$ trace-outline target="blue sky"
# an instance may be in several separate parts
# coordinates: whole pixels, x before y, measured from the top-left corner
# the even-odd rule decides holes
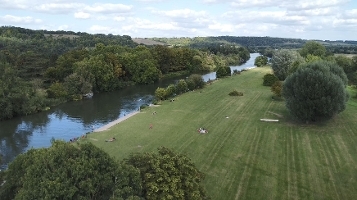
[[[33,29],[60,30],[69,30],[77,32],[99,33],[121,35],[129,35],[134,38],[139,37],[184,37],[207,36],[220,36],[224,35],[237,36],[264,36],[290,38],[317,39],[326,40],[357,40],[357,0],[351,0],[187,0],[135,0],[131,1],[125,0],[118,1],[110,0],[99,1],[95,0],[12,0],[0,0],[0,26],[16,26]]]

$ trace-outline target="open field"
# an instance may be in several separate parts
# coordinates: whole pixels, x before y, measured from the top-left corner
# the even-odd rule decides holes
[[[262,86],[262,77],[271,70],[267,67],[253,69],[232,77],[219,80],[203,89],[187,93],[177,97],[174,102],[165,101],[160,107],[148,107],[140,113],[105,131],[89,134],[88,139],[111,155],[119,159],[123,159],[133,152],[155,151],[158,146],[165,146],[171,148],[179,153],[186,154],[206,176],[204,186],[213,200],[252,199],[357,199],[357,100],[350,100],[345,111],[327,123],[311,124],[307,125],[295,122],[290,118],[283,101],[275,101],[271,99],[270,88]],[[245,94],[241,97],[232,97],[227,94],[234,89]],[[202,126],[210,132],[206,134],[199,134],[196,130]],[[279,122],[261,122],[260,118],[279,119]],[[104,142],[104,140],[114,136],[119,140],[111,143]],[[154,125],[153,129],[149,129],[150,124]],[[154,110],[158,113],[153,115]]]

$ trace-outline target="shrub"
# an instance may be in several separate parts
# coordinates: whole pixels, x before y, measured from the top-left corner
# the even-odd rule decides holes
[[[276,81],[280,81],[279,80],[275,75],[271,74],[266,74],[263,78],[263,85],[266,86],[272,86]]]
[[[226,71],[224,67],[219,67],[216,72],[216,76],[217,78],[221,78],[225,76],[227,72]]]
[[[192,76],[191,74],[187,80],[187,84],[189,85],[189,81],[192,81],[194,86],[193,90],[194,89],[196,89],[203,88],[205,85],[205,83],[202,77],[202,75],[196,74],[192,74]]]
[[[281,97],[282,95],[283,82],[279,81],[277,81],[271,86],[271,90],[277,97]]]
[[[228,94],[231,96],[243,96],[243,93],[241,92],[239,92],[235,90],[232,91]]]

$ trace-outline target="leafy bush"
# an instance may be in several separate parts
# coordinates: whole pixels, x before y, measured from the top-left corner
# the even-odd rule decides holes
[[[261,67],[267,65],[268,61],[268,57],[267,57],[263,55],[256,57],[254,64],[255,65],[258,67]]]
[[[187,80],[186,81],[188,85],[189,83],[187,82],[192,81],[194,85],[194,87],[193,89],[197,89],[202,88],[205,86],[205,83],[202,77],[202,75],[197,74],[193,74],[189,76]]]
[[[176,86],[176,91],[180,94],[187,92],[188,88],[187,84],[185,80],[181,79],[182,80],[179,80]]]
[[[281,97],[282,95],[283,82],[279,81],[277,81],[271,86],[271,90],[277,97]]]
[[[224,67],[219,67],[216,72],[216,76],[217,78],[221,78],[225,76],[227,72],[226,71]]]
[[[235,90],[232,91],[228,94],[231,96],[243,96],[243,93],[241,92],[239,92]]]
[[[279,80],[275,75],[271,74],[266,74],[263,78],[263,85],[266,86],[272,86],[276,81],[280,81]]]
[[[158,87],[155,91],[155,98],[158,100],[165,100],[166,98],[166,92],[165,88],[162,88]]]

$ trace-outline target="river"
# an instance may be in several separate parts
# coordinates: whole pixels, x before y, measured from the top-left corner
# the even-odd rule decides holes
[[[98,94],[94,94],[93,98],[80,101],[68,102],[52,108],[50,110],[28,116],[20,117],[4,121],[0,121],[0,151],[2,162],[0,169],[6,169],[8,163],[12,161],[16,156],[32,148],[50,147],[51,143],[51,139],[60,139],[68,141],[74,137],[78,137],[86,133],[94,130],[129,113],[136,111],[143,104],[148,104],[153,100],[155,91],[157,87],[165,87],[178,79],[174,80],[166,80],[156,84],[150,85],[132,86],[119,91]],[[260,54],[256,53],[252,53],[250,58],[245,64],[238,66],[231,66],[232,71],[235,69],[239,70],[254,67],[254,60]],[[215,79],[215,72],[202,75],[203,79],[206,81]]]

